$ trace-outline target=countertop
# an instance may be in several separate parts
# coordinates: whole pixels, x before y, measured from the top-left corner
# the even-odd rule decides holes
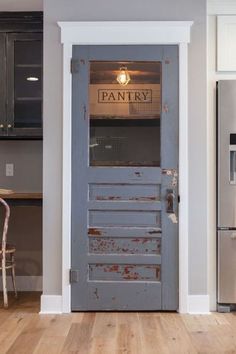
[[[24,200],[22,199],[31,200],[41,200],[43,197],[42,193],[38,192],[19,192],[11,190],[1,189],[0,190],[0,198],[7,199],[15,199],[20,200],[18,199]]]

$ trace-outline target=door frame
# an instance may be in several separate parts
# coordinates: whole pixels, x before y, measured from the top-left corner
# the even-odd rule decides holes
[[[71,168],[72,136],[71,132],[72,124],[71,101],[72,103],[72,78],[70,67],[73,45],[174,45],[178,45],[179,49],[179,193],[181,200],[179,206],[179,311],[181,313],[187,313],[192,310],[190,308],[188,289],[188,239],[189,235],[188,198],[188,181],[189,177],[188,152],[189,148],[188,131],[188,43],[190,43],[190,32],[193,21],[149,21],[145,22],[141,21],[126,21],[86,22],[57,22],[61,30],[61,42],[63,45],[63,149],[62,194],[62,296],[61,311],[64,313],[71,313],[71,288],[69,278],[69,270],[71,266]]]

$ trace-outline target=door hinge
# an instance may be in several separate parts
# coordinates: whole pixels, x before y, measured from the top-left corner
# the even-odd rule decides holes
[[[78,270],[70,269],[69,274],[70,283],[75,283],[79,282],[79,272]]]
[[[71,59],[70,68],[70,70],[72,74],[74,73],[78,73],[79,71],[79,60]]]
[[[180,203],[180,195],[178,195],[178,199],[177,197],[178,200],[178,203]]]

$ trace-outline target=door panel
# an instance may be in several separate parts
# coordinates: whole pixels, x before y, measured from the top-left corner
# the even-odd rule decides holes
[[[92,201],[94,200],[103,201],[115,200],[120,201],[156,201],[160,200],[160,189],[158,185],[136,185],[122,184],[124,185],[116,184],[89,184],[89,200]]]
[[[160,281],[160,265],[148,265],[126,264],[90,264],[89,269],[89,280],[93,280],[118,281]]]
[[[218,85],[218,168],[217,166],[218,174],[218,198],[219,202],[218,213],[218,227],[236,227],[236,208],[235,204],[236,192],[234,176],[235,167],[232,158],[236,156],[234,151],[235,149],[235,142],[230,140],[235,137],[234,136],[236,132],[236,119],[235,121],[236,109],[235,99],[236,91],[236,84],[234,80],[227,80],[223,81],[220,81]]]
[[[89,254],[123,254],[121,253],[129,254],[161,254],[161,239],[149,238],[142,237],[144,238],[116,237],[101,238],[95,237],[89,238]]]
[[[150,282],[152,281],[145,282],[131,281],[123,282],[115,281],[101,282],[92,281],[89,283],[87,303],[89,304],[89,309],[91,310],[106,309],[104,310],[134,311],[138,309],[147,311],[148,310],[161,309],[161,282]]]
[[[72,146],[72,269],[79,270],[79,281],[72,284],[72,310],[176,310],[178,306],[178,226],[177,222],[178,168],[178,50],[176,46],[73,46],[73,59],[79,62],[79,72],[73,74],[73,90],[72,113],[73,117]],[[116,78],[124,65],[130,74],[130,82],[124,86],[117,83]]]
[[[121,205],[123,211],[105,210],[107,209],[99,210],[90,210],[88,214],[89,216],[89,226],[104,226],[102,227],[110,226],[114,227],[119,226],[123,226],[132,227],[139,226],[148,227],[156,225],[160,227],[160,213],[153,211],[144,211],[144,206],[142,205],[143,210],[137,211],[130,211],[124,210],[124,205]]]
[[[218,295],[218,302],[227,304],[236,303],[236,291],[235,293],[236,285],[235,277],[236,263],[236,230],[230,231],[219,231],[218,234]]]

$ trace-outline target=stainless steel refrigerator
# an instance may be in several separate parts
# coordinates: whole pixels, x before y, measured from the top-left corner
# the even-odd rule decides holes
[[[218,82],[217,87],[217,240],[218,260],[217,264],[218,268],[218,311],[230,310],[232,304],[236,305],[236,80],[223,80]]]

